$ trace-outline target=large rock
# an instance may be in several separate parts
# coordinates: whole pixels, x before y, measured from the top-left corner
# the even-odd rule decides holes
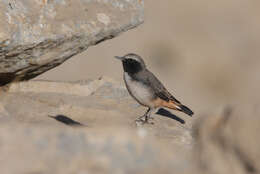
[[[33,80],[19,83],[12,83],[8,91],[0,93],[0,163],[1,173],[54,173],[58,174],[65,173],[91,173],[95,174],[104,173],[155,173],[171,173],[175,171],[179,173],[185,169],[186,171],[186,165],[190,165],[189,161],[184,160],[190,153],[192,145],[191,129],[190,124],[191,118],[182,114],[176,116],[165,111],[155,115],[154,120],[154,125],[136,125],[134,120],[145,112],[145,108],[138,105],[129,95],[124,86],[108,78],[101,78],[97,80],[92,80],[70,83],[60,82],[38,81]]]
[[[14,0],[4,0],[0,2],[0,68],[0,86],[13,81],[17,81],[30,79],[46,71],[59,65],[69,58],[87,49],[89,46],[97,44],[107,39],[110,39],[125,31],[137,26],[143,22],[143,0],[101,0],[99,1],[93,0]]]
[[[130,173],[136,174],[140,173],[147,174],[156,174],[161,173],[170,174],[174,171],[180,173],[188,163],[183,163],[184,154],[175,149],[169,150],[174,147],[166,146],[155,139],[151,137],[144,137],[142,133],[135,132],[124,129],[108,129],[102,130],[102,128],[94,130],[88,127],[79,129],[75,128],[56,126],[57,127],[36,125],[22,125],[13,124],[9,125],[1,125],[0,130],[0,140],[1,144],[0,149],[0,161],[1,173],[8,174],[72,174],[100,174],[111,173],[115,174]],[[179,160],[173,160],[178,156]]]
[[[205,174],[213,173],[216,174],[227,174],[231,173],[242,174],[251,174],[260,172],[260,150],[259,152],[260,142],[259,136],[260,128],[260,124],[259,109],[252,107],[248,107],[244,105],[243,107],[239,107],[235,109],[229,107],[223,114],[207,117],[203,117],[196,126],[194,134],[197,141],[194,150],[194,161],[197,165],[198,173]]]
[[[124,86],[108,78],[99,78],[101,79],[75,82],[30,81],[11,84],[7,92],[0,91],[0,162],[1,173],[95,173],[142,173],[147,174],[163,173],[226,174],[234,173],[241,174],[259,173],[260,169],[259,138],[260,125],[259,109],[244,106],[231,110],[227,110],[222,114],[205,117],[195,120],[201,115],[197,114],[192,118],[177,112],[161,111],[154,115],[153,125],[136,125],[134,120],[145,112],[145,108],[138,105],[129,95]],[[196,123],[193,130],[192,123]]]

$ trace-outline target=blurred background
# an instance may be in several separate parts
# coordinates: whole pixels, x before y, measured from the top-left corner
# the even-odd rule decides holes
[[[260,68],[260,26],[259,17],[260,13],[259,9],[260,1],[254,0],[249,1],[243,0],[218,0],[214,1],[202,0],[193,1],[189,0],[165,0],[156,3],[153,1],[145,1],[145,23],[135,29],[129,31],[116,38],[104,42],[96,46],[90,48],[83,53],[72,58],[60,66],[38,77],[38,79],[56,80],[63,81],[72,81],[88,79],[95,79],[101,76],[108,76],[117,80],[123,84],[123,76],[122,66],[120,62],[113,58],[116,55],[121,56],[131,52],[141,55],[144,59],[149,69],[158,77],[174,96],[198,113],[215,112],[222,109],[225,105],[240,105],[244,106],[249,105],[258,110],[260,82],[259,78]]]

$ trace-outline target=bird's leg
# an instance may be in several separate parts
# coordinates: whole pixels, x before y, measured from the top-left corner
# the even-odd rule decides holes
[[[139,121],[142,120],[143,120],[144,116],[146,120],[147,115],[150,110],[150,109],[149,107],[145,114],[140,117],[136,119],[138,121],[139,119]]]
[[[155,118],[152,117],[152,113],[154,113],[154,109],[150,109],[148,113],[147,114],[147,120],[153,120]]]
[[[151,115],[151,111],[150,113],[151,109],[149,107],[145,114],[137,119],[136,121],[139,121],[143,123],[143,124],[148,123],[149,123],[149,119],[154,119],[149,115]],[[153,124],[152,121],[151,124]],[[142,119],[145,118],[144,120]]]

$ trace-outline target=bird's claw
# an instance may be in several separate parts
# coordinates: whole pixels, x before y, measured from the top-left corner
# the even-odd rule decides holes
[[[134,121],[138,124],[139,123],[141,123],[141,125],[148,124],[152,124],[152,125],[155,123],[148,120],[152,120],[155,118],[150,117],[146,119],[141,119],[144,117],[142,117],[137,119]]]

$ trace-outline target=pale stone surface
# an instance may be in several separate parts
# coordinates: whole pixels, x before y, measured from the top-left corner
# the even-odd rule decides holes
[[[81,173],[91,173],[95,174],[106,173],[112,173],[116,174],[125,173],[156,173],[161,172],[170,174],[173,171],[183,171],[184,163],[180,166],[178,161],[174,160],[175,155],[179,154],[179,161],[183,160],[182,154],[175,149],[169,154],[170,148],[150,137],[144,137],[140,136],[134,131],[123,129],[109,129],[101,130],[90,128],[73,128],[60,125],[55,126],[36,124],[23,124],[19,124],[1,125],[0,130],[0,140],[1,144],[0,151],[1,155],[0,160],[1,173],[25,174],[26,173],[54,173],[59,174],[66,173],[70,174]]]
[[[0,85],[8,83],[12,81],[17,81],[30,79],[46,71],[59,65],[69,58],[87,49],[89,46],[97,44],[105,40],[110,39],[125,31],[135,27],[143,22],[143,10],[144,2],[139,0],[110,0],[112,1],[102,0],[98,1],[94,0],[52,0],[48,1],[36,0],[4,0],[0,2],[0,11],[1,9],[0,19]]]
[[[260,173],[260,153],[259,148],[260,142],[259,138],[260,124],[259,110],[251,106],[249,107],[243,106],[245,107],[239,107],[235,109],[229,107],[223,114],[202,118],[197,125],[194,134],[197,141],[194,152],[194,162],[196,162],[198,170],[202,173],[228,174],[230,173],[243,174]]]
[[[183,124],[173,119],[156,114],[153,125],[136,126],[134,120],[145,112],[145,108],[138,105],[129,95],[125,88],[115,81],[108,78],[104,77],[97,80],[90,80],[71,83],[67,82],[33,81],[17,83],[12,83],[8,91],[0,93],[0,151],[1,155],[0,160],[0,164],[1,172],[6,173],[104,173],[172,173],[173,170],[181,173],[189,162],[186,158],[189,156],[192,145],[191,129],[190,124],[191,118],[180,114],[179,119],[185,119],[186,124]],[[63,115],[67,117],[59,117],[63,122],[57,121],[49,116]],[[179,160],[175,160],[177,156]],[[63,123],[72,124],[67,125]]]
[[[134,120],[145,112],[145,108],[138,105],[129,95],[124,86],[109,78],[103,77],[96,80],[73,82],[32,81],[17,83],[12,83],[10,87],[0,91],[0,167],[2,173],[91,173],[95,174],[106,173],[147,173],[151,174],[168,173],[227,174],[231,173],[242,174],[259,173],[260,156],[259,151],[259,109],[247,107],[235,107],[238,109],[227,110],[223,113],[202,118],[198,113],[193,117],[189,117],[180,113],[172,111],[162,111],[154,115],[154,125],[136,125]]]

